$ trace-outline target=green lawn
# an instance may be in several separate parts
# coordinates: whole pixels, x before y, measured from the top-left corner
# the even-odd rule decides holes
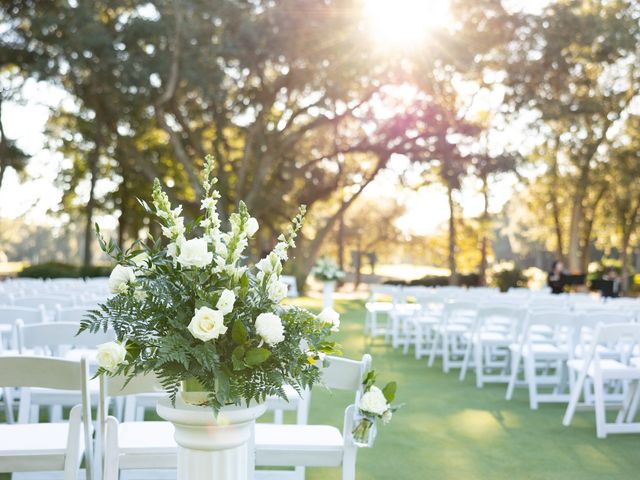
[[[640,471],[640,435],[617,435],[604,440],[596,440],[593,412],[578,412],[571,428],[560,425],[564,409],[562,405],[542,405],[539,411],[529,411],[525,390],[518,390],[513,401],[504,401],[505,386],[490,385],[481,390],[475,388],[473,374],[464,383],[458,382],[456,374],[443,375],[439,364],[429,370],[425,360],[418,361],[379,342],[371,346],[362,337],[363,305],[358,301],[339,301],[336,307],[342,314],[342,329],[338,337],[346,356],[356,358],[367,352],[372,353],[380,384],[395,379],[399,384],[397,402],[405,404],[388,426],[380,427],[377,441],[373,449],[360,450],[358,460],[358,479],[428,480],[591,480],[637,479]],[[310,423],[329,423],[341,429],[344,408],[352,401],[353,395],[316,388],[313,392]],[[339,469],[307,469],[307,480],[337,480],[341,478]],[[295,302],[316,310],[319,306],[319,301],[303,299]],[[10,478],[0,474],[0,480]]]
[[[363,304],[355,301],[338,302],[337,308],[342,314],[342,332],[338,335],[346,356],[357,357],[370,352],[381,383],[396,379],[399,385],[397,401],[405,404],[388,426],[379,428],[378,438],[373,450],[359,450],[357,479],[502,480],[526,479],[547,480],[632,479],[640,476],[640,435],[615,435],[603,440],[596,439],[593,411],[578,412],[571,427],[563,427],[561,421],[564,411],[563,405],[541,405],[538,411],[530,411],[525,390],[517,390],[514,399],[509,402],[504,399],[505,385],[489,385],[482,389],[476,389],[474,376],[470,375],[464,383],[459,382],[456,373],[443,374],[439,364],[429,369],[424,358],[421,362],[394,350],[379,341],[371,347],[362,336]],[[311,423],[327,422],[341,428],[342,412],[348,401],[344,396],[316,389],[312,398]],[[341,478],[338,470],[309,468],[307,480],[330,480]]]

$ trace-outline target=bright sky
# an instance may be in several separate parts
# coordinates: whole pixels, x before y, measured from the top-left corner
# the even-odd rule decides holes
[[[33,157],[27,169],[27,180],[23,184],[11,168],[6,172],[0,193],[0,217],[15,218],[24,215],[27,221],[35,223],[58,223],[46,213],[58,206],[61,194],[55,182],[63,161],[60,155],[53,154],[45,149],[44,127],[50,110],[70,100],[63,91],[45,84],[28,81],[23,92],[24,104],[4,103],[2,118],[7,136],[17,140],[19,146]],[[446,24],[448,17],[446,0],[367,0],[368,4],[364,13],[369,19],[373,34],[383,44],[395,43],[397,47],[407,46],[420,40],[435,26]],[[407,165],[406,159],[395,158],[389,172],[382,173],[370,186],[366,195],[380,196],[392,190],[394,198],[398,198],[407,206],[407,214],[397,222],[404,231],[416,234],[426,234],[434,232],[448,217],[447,201],[443,188],[437,185],[424,187],[417,191],[397,190],[397,173],[404,171]],[[475,186],[471,181],[465,184],[458,199],[463,207],[465,215],[478,215],[484,206]],[[499,211],[511,195],[515,179],[507,176],[492,186],[491,211]],[[508,7],[535,11],[547,4],[549,0],[505,0]],[[521,129],[510,127],[509,132],[497,133],[491,140],[491,144],[500,147],[521,137]],[[493,92],[479,99],[477,110],[485,109],[501,101],[501,94]]]

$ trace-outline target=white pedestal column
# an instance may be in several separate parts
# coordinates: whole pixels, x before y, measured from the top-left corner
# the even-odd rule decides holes
[[[333,295],[335,288],[335,282],[324,282],[323,287],[323,308],[333,308]]]
[[[185,404],[179,396],[174,407],[168,398],[160,399],[157,405],[157,412],[159,416],[173,424],[175,428],[175,439],[178,446],[178,480],[249,480],[249,472],[253,470],[254,454],[253,445],[251,441],[255,420],[266,411],[266,405],[262,404],[248,407],[224,407],[215,418],[212,408]]]

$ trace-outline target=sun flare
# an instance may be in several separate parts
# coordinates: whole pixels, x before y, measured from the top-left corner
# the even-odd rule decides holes
[[[449,20],[448,0],[365,0],[364,12],[373,38],[385,45],[394,46],[406,46],[424,40],[432,30],[443,27]]]

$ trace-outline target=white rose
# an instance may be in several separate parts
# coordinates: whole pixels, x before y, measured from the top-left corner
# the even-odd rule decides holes
[[[272,346],[284,341],[284,327],[280,318],[276,315],[272,313],[262,313],[256,318],[255,323],[256,330],[259,336],[268,344]]]
[[[259,227],[259,225],[256,219],[252,217],[247,221],[246,226],[246,231],[248,236],[251,237],[256,233]]]
[[[275,279],[271,280],[267,287],[267,293],[270,300],[277,303],[279,302],[287,296],[288,289],[288,285],[285,283]]]
[[[117,342],[110,342],[99,345],[98,344],[96,358],[98,365],[109,372],[114,373],[117,369],[119,365],[125,362],[126,350],[124,346]]]
[[[116,265],[110,275],[109,280],[109,285],[111,292],[117,294],[122,294],[127,292],[129,282],[134,282],[136,278],[133,269],[130,267],[120,265]]]
[[[340,317],[338,313],[333,309],[331,307],[323,309],[317,318],[322,321],[326,325],[331,325],[331,332],[338,332],[340,325]]]
[[[382,420],[384,425],[388,424],[391,421],[393,414],[390,408],[382,415]]]
[[[359,404],[359,409],[365,412],[381,416],[388,410],[388,404],[381,390],[377,386],[372,386],[361,398]]]
[[[222,312],[206,307],[197,308],[188,328],[189,332],[195,337],[205,342],[211,340],[216,339],[227,331],[227,327],[223,324],[223,316]]]
[[[180,254],[177,259],[180,264],[187,267],[191,267],[193,266],[201,268],[211,263],[214,254],[208,251],[208,245],[205,239],[201,238],[195,238],[185,242],[180,247]]]
[[[235,294],[232,290],[224,289],[215,307],[224,315],[230,313],[233,309],[234,304],[236,299]]]
[[[141,252],[141,253],[132,258],[132,262],[138,267],[142,267],[146,266],[147,262],[146,261],[149,257],[148,253],[146,252]]]

